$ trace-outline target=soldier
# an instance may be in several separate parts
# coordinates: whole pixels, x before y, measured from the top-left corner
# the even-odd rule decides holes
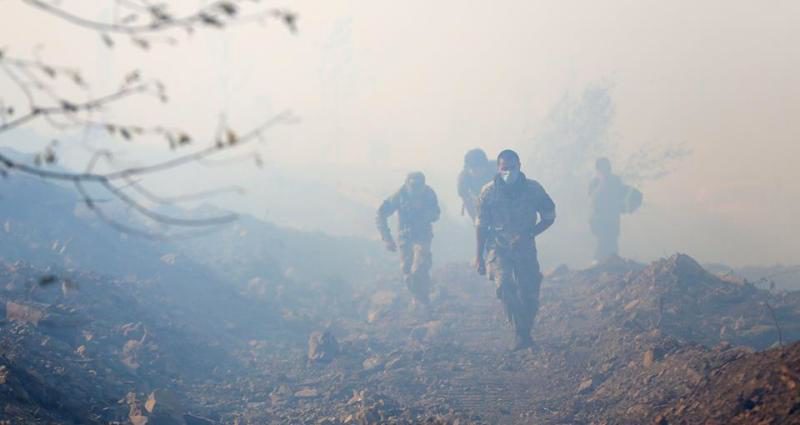
[[[393,195],[383,202],[377,212],[376,224],[387,249],[393,252],[398,248],[393,239],[386,220],[396,211],[398,214],[398,238],[402,264],[403,280],[413,296],[414,305],[421,304],[427,306],[429,301],[430,283],[430,271],[432,264],[431,244],[433,236],[432,223],[439,219],[440,211],[436,195],[432,189],[425,184],[425,175],[419,171],[408,174],[404,185]]]
[[[489,270],[489,278],[495,282],[497,296],[502,301],[507,317],[515,331],[515,340],[512,350],[518,350],[533,346],[531,331],[539,307],[539,291],[542,278],[537,257],[535,237],[551,226],[555,219],[555,205],[539,183],[526,177],[520,170],[520,159],[513,150],[504,150],[498,156],[498,175],[482,189],[479,200],[476,227],[477,244],[475,265],[479,274],[484,275]],[[484,248],[488,257],[484,260]]]
[[[597,241],[594,257],[595,262],[601,262],[618,255],[618,242],[620,231],[620,215],[624,213],[632,213],[641,205],[642,195],[638,190],[623,183],[619,176],[613,174],[610,161],[606,158],[599,158],[596,162],[596,175],[589,184],[589,194],[591,202],[590,228]]]
[[[489,161],[484,151],[476,148],[469,151],[465,154],[463,170],[459,173],[458,180],[458,193],[462,200],[462,216],[465,211],[469,216],[474,223],[477,214],[478,197],[483,186],[492,180],[496,172],[496,165],[494,161]]]

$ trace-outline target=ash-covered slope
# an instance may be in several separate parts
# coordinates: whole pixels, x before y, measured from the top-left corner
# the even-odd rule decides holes
[[[127,393],[147,392],[167,388],[178,390],[187,383],[204,380],[223,373],[218,365],[237,365],[231,354],[240,342],[227,336],[219,329],[184,321],[161,300],[152,284],[110,278],[90,273],[61,272],[52,276],[53,271],[35,268],[21,262],[0,264],[0,274],[3,284],[0,290],[0,309],[5,319],[0,327],[0,359],[3,383],[0,387],[0,398],[5,407],[0,416],[18,423],[107,423],[114,420],[127,421],[129,412],[124,400]]]
[[[563,276],[553,276],[552,281],[571,287],[567,292],[576,291],[570,295],[576,311],[591,315],[596,320],[613,323],[640,330],[658,329],[665,334],[681,339],[711,345],[724,341],[737,345],[746,345],[760,350],[777,343],[781,340],[791,341],[800,339],[800,293],[783,291],[775,292],[757,288],[747,282],[727,280],[706,271],[692,258],[682,253],[657,261],[645,267],[631,264],[628,270],[620,269],[613,271],[614,261],[592,269]]]
[[[273,423],[356,424],[379,423],[669,424],[682,423],[791,423],[799,421],[800,345],[791,343],[800,337],[800,297],[795,292],[773,292],[711,274],[686,255],[677,255],[645,265],[618,259],[587,270],[559,269],[546,277],[535,335],[540,348],[533,352],[507,352],[510,335],[492,285],[463,264],[448,264],[435,272],[434,310],[429,318],[407,310],[405,288],[380,265],[364,267],[361,274],[329,267],[315,259],[338,247],[333,239],[315,255],[313,238],[283,245],[304,254],[302,260],[275,255],[265,268],[250,263],[276,248],[260,239],[280,230],[261,229],[249,240],[245,225],[214,240],[237,247],[221,253],[210,243],[185,256],[178,250],[149,279],[117,278],[74,270],[40,268],[7,261],[1,271],[0,305],[5,306],[5,321],[0,328],[0,418],[28,423],[143,423],[154,424]],[[309,362],[305,340],[314,328],[327,329],[339,341],[329,363]],[[217,258],[222,266],[183,273],[202,258]],[[217,282],[225,268],[235,269],[237,284]],[[245,263],[236,265],[236,252],[253,248]],[[368,244],[351,248],[351,253],[369,252]],[[338,253],[336,263],[349,261],[349,254]],[[292,274],[293,266],[308,269]]]
[[[777,424],[798,421],[796,384],[800,365],[788,361],[800,352],[798,343],[759,354],[754,349],[778,343],[776,325],[752,338],[754,331],[774,322],[768,310],[757,308],[766,301],[779,313],[778,322],[784,329],[784,344],[795,338],[791,326],[798,321],[796,293],[775,294],[749,286],[727,282],[706,272],[689,256],[677,255],[646,266],[626,261],[615,261],[582,271],[559,270],[545,281],[535,338],[541,347],[534,352],[507,352],[510,336],[491,284],[476,276],[467,265],[450,265],[436,272],[438,288],[432,321],[405,311],[403,289],[386,285],[376,289],[369,312],[381,311],[378,315],[365,314],[360,321],[339,320],[331,330],[339,340],[339,354],[328,364],[307,362],[305,346],[257,347],[254,368],[264,370],[281,369],[281,373],[250,382],[258,396],[246,403],[238,401],[244,394],[229,395],[221,387],[209,388],[240,414],[240,423],[415,423],[432,418],[451,423],[591,424],[702,423],[715,417],[743,423],[754,416]],[[741,319],[736,333],[720,335],[720,328],[733,316]],[[714,416],[694,401],[701,393],[717,411]],[[731,391],[715,392],[709,382]],[[277,348],[282,354],[279,361],[272,356]]]

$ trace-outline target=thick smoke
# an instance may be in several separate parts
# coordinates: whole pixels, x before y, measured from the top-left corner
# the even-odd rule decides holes
[[[658,148],[645,146],[630,154],[624,153],[613,132],[615,119],[614,86],[608,80],[587,86],[580,94],[567,93],[555,104],[537,133],[521,150],[526,155],[527,161],[523,166],[529,177],[540,181],[556,201],[558,212],[557,225],[541,236],[540,252],[544,264],[551,266],[562,263],[582,266],[590,261],[594,241],[589,230],[588,221],[589,208],[588,185],[594,173],[594,163],[598,157],[607,157],[611,159],[614,169],[626,182],[637,186],[644,191],[648,182],[665,177],[673,171],[676,162],[690,153],[678,145]]]

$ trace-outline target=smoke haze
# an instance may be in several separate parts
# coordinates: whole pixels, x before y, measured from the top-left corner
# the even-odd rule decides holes
[[[492,7],[470,2],[292,2],[300,14],[300,32],[295,37],[280,28],[236,27],[219,34],[199,33],[181,40],[180,48],[162,47],[146,53],[124,42],[109,51],[90,30],[83,32],[18,4],[3,5],[13,25],[0,28],[0,36],[21,55],[34,51],[31,39],[45,44],[40,53],[50,61],[76,66],[92,56],[96,67],[85,71],[112,87],[137,63],[144,74],[163,79],[172,100],[166,107],[142,100],[119,106],[119,115],[145,122],[168,122],[188,129],[203,143],[210,143],[221,111],[232,125],[245,129],[287,108],[294,111],[300,122],[272,130],[259,149],[264,168],[245,160],[226,167],[192,167],[146,183],[179,193],[188,181],[210,187],[241,185],[247,194],[215,198],[217,205],[278,223],[335,234],[377,238],[372,216],[380,201],[398,187],[408,171],[423,170],[443,203],[444,219],[437,227],[437,259],[467,259],[471,251],[470,223],[461,214],[454,184],[466,149],[482,147],[492,156],[507,146],[519,150],[526,174],[541,181],[558,205],[559,220],[538,242],[544,265],[587,263],[593,242],[588,231],[586,189],[596,155],[609,155],[617,171],[645,193],[645,204],[638,213],[623,218],[622,256],[645,260],[682,250],[703,261],[736,264],[799,263],[800,186],[796,185],[800,103],[799,3],[788,1],[618,2],[570,2],[520,1]],[[63,161],[78,168],[85,164],[88,146],[107,146],[108,137],[100,131],[71,135],[81,146],[63,145]],[[168,152],[165,142],[120,146],[122,160],[134,161]],[[51,140],[44,126],[35,133],[5,133],[1,143],[20,149],[19,141]],[[27,37],[28,28],[38,28],[37,37]]]

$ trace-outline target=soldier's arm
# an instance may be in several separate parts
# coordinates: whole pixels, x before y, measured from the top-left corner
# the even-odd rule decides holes
[[[471,199],[470,201],[464,201],[462,208],[462,216],[464,211],[466,211],[468,216],[473,219],[476,217],[477,213],[474,207],[474,203]]]
[[[592,196],[596,190],[599,184],[599,180],[597,178],[593,178],[590,182],[588,192],[589,195]]]
[[[474,213],[471,200],[471,195],[467,186],[465,173],[463,170],[459,173],[457,187],[457,191],[459,196],[462,200],[462,206],[461,215],[463,215],[466,210],[470,217],[474,217]]]
[[[434,191],[431,188],[430,193],[431,198],[429,207],[430,209],[430,222],[437,222],[440,217],[441,211],[439,206],[437,197]]]
[[[476,270],[480,275],[484,275],[486,272],[486,266],[483,252],[487,242],[489,235],[489,230],[487,226],[478,223],[475,227],[476,231],[476,251],[474,263]]]
[[[466,201],[469,195],[469,190],[467,184],[466,173],[462,170],[459,174],[458,179],[457,188],[459,196]]]
[[[376,225],[381,237],[383,241],[388,243],[394,240],[393,239],[388,224],[388,219],[398,208],[396,196],[393,196],[383,201],[376,214]]]
[[[539,190],[540,190],[538,211],[539,219],[535,225],[533,231],[534,236],[537,236],[549,228],[554,222],[556,217],[555,204],[543,188],[537,184]]]
[[[489,236],[490,231],[489,226],[491,222],[491,218],[489,212],[489,208],[486,207],[485,202],[488,192],[485,187],[478,200],[477,213],[477,217],[475,225],[476,239],[475,266],[479,274],[483,275],[486,271],[485,266],[484,252]]]

